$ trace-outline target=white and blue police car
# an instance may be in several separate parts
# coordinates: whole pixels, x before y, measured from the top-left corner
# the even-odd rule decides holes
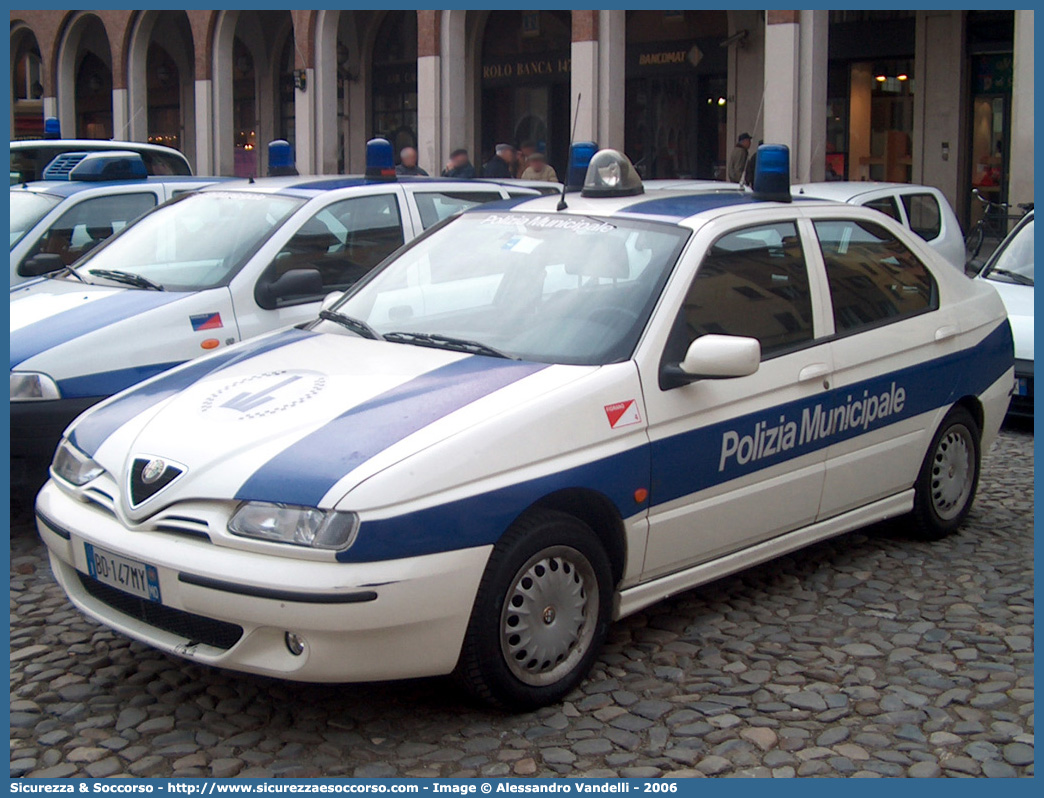
[[[44,170],[42,180],[10,187],[10,285],[14,286],[69,266],[138,217],[167,200],[229,178],[209,178],[188,176],[150,177],[139,154],[128,151],[108,151],[99,153],[75,152],[60,154]]]
[[[55,575],[75,606],[114,629],[194,662],[303,681],[344,682],[456,673],[477,696],[512,709],[540,706],[564,697],[589,671],[612,621],[693,586],[871,522],[904,515],[925,539],[945,535],[962,522],[975,496],[982,452],[995,438],[1012,390],[1012,335],[997,292],[958,273],[916,236],[872,209],[824,201],[788,201],[788,153],[779,147],[761,151],[755,193],[647,193],[624,155],[605,149],[591,159],[582,193],[471,209],[404,248],[322,312],[319,320],[198,359],[100,404],[69,426],[35,510]]]
[[[195,357],[278,328],[314,319],[323,296],[349,287],[403,243],[463,208],[517,196],[539,196],[534,190],[470,181],[394,177],[390,144],[378,138],[368,145],[368,177],[285,177],[223,183],[169,201],[94,248],[55,278],[27,283],[10,291],[10,383],[13,482],[23,487],[41,484],[63,428],[85,408],[134,384]]]

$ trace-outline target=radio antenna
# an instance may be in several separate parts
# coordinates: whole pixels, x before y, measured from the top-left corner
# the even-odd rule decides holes
[[[558,212],[568,208],[565,196],[567,187],[569,180],[569,160],[572,156],[572,148],[575,138],[575,131],[579,113],[580,101],[583,93],[578,91],[576,106],[570,139],[569,150],[569,159],[567,159],[567,166],[565,178],[562,185],[562,191],[560,200],[556,208]]]

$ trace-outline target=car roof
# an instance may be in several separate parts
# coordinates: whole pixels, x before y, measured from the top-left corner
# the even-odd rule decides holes
[[[331,176],[302,175],[298,176],[268,177],[253,179],[240,179],[219,188],[223,191],[269,193],[306,198],[310,199],[330,191],[394,185],[400,185],[409,190],[427,187],[436,187],[443,190],[473,190],[477,187],[500,188],[502,184],[497,181],[482,181],[420,176],[398,176],[394,179],[373,178],[357,175]],[[534,189],[533,196],[538,196]]]
[[[221,182],[231,182],[235,178],[211,177],[184,175],[150,176],[146,178],[133,180],[90,181],[41,180],[9,186],[11,191],[27,191],[63,197],[68,197],[78,193],[92,189],[101,189],[126,186],[137,186],[153,184],[170,184],[174,185],[195,184],[210,185]]]
[[[554,216],[566,215],[629,218],[680,224],[699,216],[715,215],[745,208],[765,207],[789,208],[791,204],[754,199],[753,193],[736,186],[730,189],[695,191],[685,192],[672,189],[650,189],[639,195],[616,197],[584,197],[574,192],[566,194],[567,209],[557,211],[559,197],[553,195],[522,199],[500,204],[495,208],[488,206],[478,206],[463,212],[467,214],[486,212],[523,212],[544,213]],[[806,197],[794,197],[795,202],[824,202],[820,198]]]
[[[931,187],[918,184],[890,182],[862,181],[826,181],[792,185],[792,191],[795,195],[800,193],[807,196],[844,202],[848,202],[863,195],[883,190],[902,191],[916,190],[929,191],[937,191]]]
[[[62,149],[68,151],[91,149],[96,150],[124,150],[156,152],[174,156],[186,161],[185,155],[179,150],[162,145],[141,142],[99,139],[21,139],[10,142],[10,150],[27,149],[50,148]]]

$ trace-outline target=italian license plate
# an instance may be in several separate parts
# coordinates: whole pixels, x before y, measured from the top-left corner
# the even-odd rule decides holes
[[[85,542],[84,546],[90,576],[98,581],[122,591],[150,601],[159,603],[161,599],[157,568],[110,552]]]
[[[1029,394],[1028,378],[1016,378],[1016,395],[1021,396],[1028,396]]]

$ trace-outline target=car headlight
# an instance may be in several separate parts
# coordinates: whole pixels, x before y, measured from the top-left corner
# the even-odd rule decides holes
[[[102,474],[105,470],[87,455],[71,444],[69,440],[65,439],[60,444],[55,454],[51,467],[52,474],[57,477],[77,487],[84,485]]]
[[[45,374],[26,372],[10,372],[10,400],[13,402],[51,400],[59,399],[61,395],[56,383],[52,378]]]
[[[321,549],[336,550],[346,549],[353,543],[358,530],[359,520],[355,513],[326,511],[315,508],[260,502],[249,502],[240,506],[228,523],[228,531],[238,536]]]

